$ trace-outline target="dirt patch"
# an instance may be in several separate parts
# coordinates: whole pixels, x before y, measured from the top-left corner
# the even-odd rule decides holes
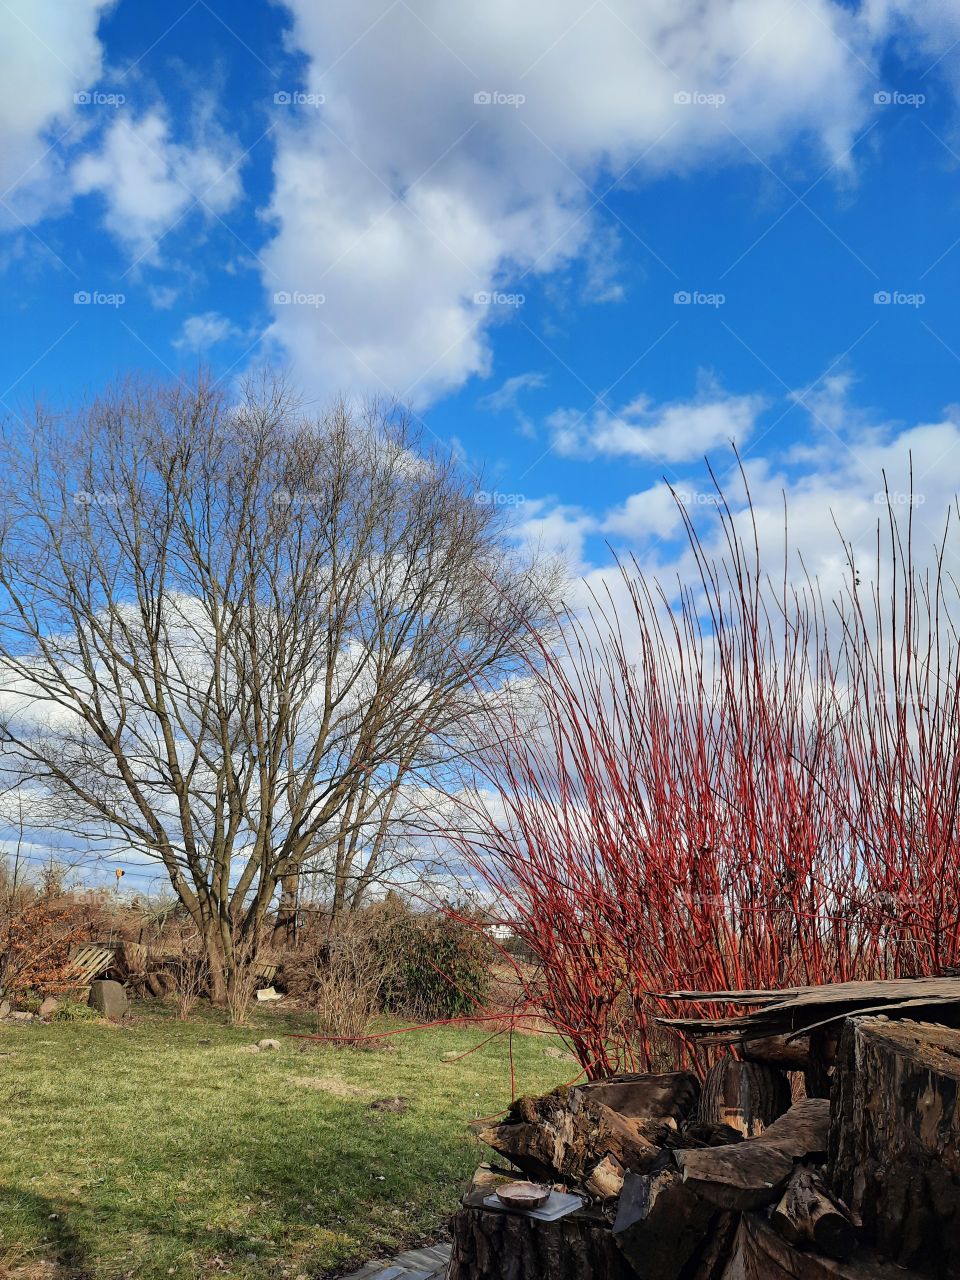
[[[321,1091],[342,1099],[369,1099],[372,1095],[372,1090],[354,1084],[337,1075],[325,1075],[323,1076],[298,1076],[292,1078],[292,1082],[297,1088],[313,1089]]]

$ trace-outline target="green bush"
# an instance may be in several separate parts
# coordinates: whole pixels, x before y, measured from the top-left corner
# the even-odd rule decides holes
[[[97,1021],[101,1015],[87,1003],[69,997],[61,1000],[60,1006],[54,1018],[59,1021]]]
[[[392,904],[383,914],[383,927],[377,931],[375,945],[382,955],[385,976],[380,994],[384,1009],[425,1020],[435,1020],[475,1015],[485,1007],[491,980],[490,967],[494,950],[480,926],[443,912],[416,913]]]

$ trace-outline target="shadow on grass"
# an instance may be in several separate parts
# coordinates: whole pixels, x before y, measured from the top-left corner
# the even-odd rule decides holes
[[[0,1187],[0,1212],[9,1213],[14,1220],[26,1218],[31,1226],[30,1238],[38,1238],[44,1242],[35,1249],[18,1241],[4,1242],[13,1245],[14,1258],[19,1247],[24,1248],[24,1255],[7,1274],[29,1276],[38,1263],[54,1264],[57,1268],[55,1275],[62,1280],[92,1280],[94,1273],[89,1267],[86,1250],[72,1226],[67,1206],[28,1191]]]

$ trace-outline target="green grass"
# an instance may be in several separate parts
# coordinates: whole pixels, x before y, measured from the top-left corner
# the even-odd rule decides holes
[[[306,1020],[277,1011],[257,1012],[251,1029],[231,1029],[213,1014],[179,1022],[162,1009],[139,1006],[130,1028],[85,1022],[27,1026],[0,1024],[0,1274],[70,1277],[243,1277],[247,1279],[335,1275],[344,1267],[428,1236],[440,1228],[482,1152],[466,1128],[472,1119],[502,1109],[510,1099],[507,1047],[503,1037],[458,1062],[445,1061],[444,1054],[468,1050],[484,1038],[475,1028],[421,1030],[390,1039],[388,1050],[362,1051],[296,1042],[287,1033],[311,1030]],[[545,1056],[545,1036],[514,1038],[518,1090],[541,1092],[571,1076],[576,1068]],[[396,1094],[411,1099],[405,1115],[371,1111],[371,1100]],[[280,1052],[248,1054],[242,1048],[267,1034],[282,1041]]]

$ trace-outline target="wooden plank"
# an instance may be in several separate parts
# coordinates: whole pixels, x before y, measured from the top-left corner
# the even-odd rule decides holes
[[[90,982],[114,961],[114,948],[96,944],[85,944],[79,948],[71,960],[69,970],[70,975],[78,978],[80,985]]]

